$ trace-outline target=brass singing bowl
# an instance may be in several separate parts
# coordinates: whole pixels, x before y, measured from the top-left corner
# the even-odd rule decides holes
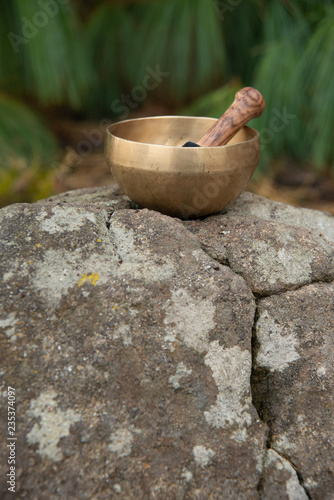
[[[259,134],[256,130],[246,126],[241,129],[227,145],[215,147],[198,147],[182,148],[183,144],[189,140],[196,141],[216,122],[212,118],[177,116],[154,117],[133,119],[116,123],[108,127],[106,136],[105,155],[114,177],[129,198],[140,206],[159,211],[165,214],[185,219],[204,216],[219,212],[237,198],[247,185],[259,161],[260,154]]]

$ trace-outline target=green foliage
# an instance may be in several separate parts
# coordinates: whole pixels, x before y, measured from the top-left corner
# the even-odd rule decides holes
[[[229,82],[229,83],[193,101],[191,105],[187,106],[181,113],[190,116],[206,116],[215,118],[219,118],[231,104],[233,101],[236,93],[240,88],[240,81],[236,81]]]
[[[305,39],[309,34],[308,26],[302,15],[296,16],[285,8],[281,3],[272,2],[268,8],[263,24],[264,32],[263,55],[256,69],[255,76],[255,85],[265,97],[266,105],[264,113],[256,122],[256,127],[265,131],[262,154],[262,165],[266,165],[267,161],[272,157],[279,157],[283,153],[288,153],[297,159],[302,159],[304,152],[304,147],[301,142],[301,133],[304,127],[303,121],[298,111],[300,105],[299,101],[301,96],[297,89],[301,83],[296,80],[295,73],[304,45]],[[279,123],[277,117],[287,113],[291,118]]]
[[[43,121],[22,102],[18,98],[31,101],[42,106],[49,105],[67,105],[74,109],[80,108],[84,101],[84,96],[92,82],[93,72],[82,38],[76,13],[71,3],[62,6],[59,2],[13,0],[0,0],[0,30],[2,41],[0,45],[0,86],[5,92],[0,95],[0,204],[11,201],[31,200],[51,193],[53,171],[48,168],[55,156],[58,145],[56,140]],[[8,98],[9,93],[17,98]]]
[[[124,61],[127,56],[127,47],[133,35],[133,25],[131,16],[124,6],[103,3],[94,11],[88,23],[86,33],[86,38],[88,50],[88,56],[92,63],[97,76],[92,87],[86,102],[86,109],[90,115],[100,119],[106,115],[106,111],[111,114],[110,106],[115,99],[118,99],[122,92],[122,87],[125,78],[124,73]]]
[[[300,113],[307,125],[304,130],[305,144],[315,165],[319,167],[328,163],[334,163],[334,144],[333,140],[334,120],[334,68],[333,64],[334,58],[334,6],[327,8],[326,16],[321,18],[317,24],[313,34],[307,42],[299,62],[296,73],[296,77],[302,84],[304,98],[300,105]]]
[[[254,48],[262,43],[262,23],[261,16],[263,15],[262,11],[261,2],[250,1],[244,2],[235,8],[228,8],[228,2],[224,1],[221,5],[225,6],[225,12],[222,12],[223,7],[218,10],[224,29],[224,41],[226,48],[226,53],[228,54],[227,65],[230,75],[241,77],[245,85],[249,85],[253,78],[253,74],[259,59],[253,52]],[[221,4],[218,1],[217,7]]]
[[[181,104],[185,101],[213,88],[217,83],[221,82],[225,72],[225,51],[220,21],[212,1],[202,0],[163,0],[158,2],[129,6],[102,4],[93,13],[87,28],[88,44],[98,77],[98,86],[92,96],[90,108],[96,107],[101,114],[111,107],[113,101],[120,98],[123,91],[129,92],[135,87],[143,84],[148,73],[147,68],[158,69],[166,75],[151,94],[168,103]]]
[[[263,165],[268,164],[269,159],[273,157],[290,156],[302,162],[307,162],[319,167],[325,167],[327,163],[334,163],[334,146],[331,138],[334,124],[334,116],[332,112],[334,101],[334,90],[333,83],[334,71],[332,62],[334,58],[334,8],[324,1],[310,2],[307,9],[304,2],[292,2],[289,9],[277,2],[270,2],[264,22],[264,43],[265,51],[256,69],[255,85],[264,94],[266,101],[266,110],[257,123],[258,129],[273,129],[275,113],[286,113],[291,117],[280,131],[271,134],[271,138],[264,147],[262,157],[267,160]]]
[[[136,2],[98,1],[60,3],[56,0],[0,0],[0,31],[2,38],[0,46],[0,136],[0,159],[4,186],[13,173],[14,179],[28,167],[34,170],[34,179],[39,178],[41,169],[52,162],[56,142],[39,118],[18,100],[31,103],[35,107],[45,110],[47,106],[60,106],[83,117],[100,119],[121,114],[114,104],[122,101],[139,87],[151,98],[159,99],[174,112],[195,115],[220,116],[232,101],[237,88],[249,85],[258,87],[266,99],[266,111],[253,125],[260,130],[262,141],[262,169],[267,168],[272,158],[286,156],[323,168],[334,163],[334,144],[332,140],[334,95],[333,77],[334,43],[334,6],[331,0],[257,0],[234,2],[215,0],[161,0]],[[149,72],[158,69],[166,75],[155,85],[145,88]],[[136,107],[143,101],[138,97]],[[9,94],[16,99],[7,99]]]
[[[13,91],[17,94],[27,94],[37,99],[41,104],[68,104],[75,108],[81,106],[84,93],[91,84],[93,72],[79,28],[77,17],[71,3],[64,5],[54,2],[54,10],[42,6],[48,3],[35,0],[13,0],[9,2],[5,0],[0,0],[1,16],[0,31],[4,40],[1,44],[0,53],[0,84],[6,91]]]
[[[212,1],[202,0],[163,0],[147,6],[138,24],[138,30],[133,38],[132,51],[126,61],[127,72],[130,85],[136,85],[142,81],[146,73],[146,67],[149,66],[153,68],[159,65],[162,71],[170,73],[158,90],[158,95],[168,96],[172,101],[181,102],[198,95],[204,91],[212,88],[225,76],[225,51],[220,21]]]
[[[0,93],[0,117],[6,117],[0,121],[0,206],[9,203],[21,201],[32,201],[52,194],[53,180],[53,171],[42,167],[49,163],[56,157],[58,144],[41,119],[27,107],[21,103]]]
[[[56,153],[57,147],[57,142],[53,136],[49,131],[41,119],[26,106],[4,94],[0,94],[0,115],[3,119],[0,120],[0,165],[2,170],[8,169],[15,164],[19,164],[28,167],[29,164],[50,162]]]
[[[28,169],[23,158],[21,165],[15,162],[10,169],[0,170],[0,207],[13,203],[24,202],[32,202],[54,195],[55,172],[44,168],[39,164],[31,164]]]

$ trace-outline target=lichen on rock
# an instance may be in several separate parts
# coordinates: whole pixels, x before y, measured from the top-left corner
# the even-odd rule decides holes
[[[14,386],[17,394],[18,454],[17,492],[20,498],[134,499],[207,498],[255,499],[260,498],[329,498],[334,488],[333,471],[333,359],[334,221],[329,215],[290,207],[245,193],[224,213],[193,221],[183,221],[144,209],[138,209],[115,187],[75,191],[33,204],[15,204],[0,210],[1,237],[0,342],[2,403],[6,401],[7,386]],[[7,477],[6,449],[0,449],[0,478]],[[6,436],[6,404],[1,405],[1,430]],[[6,484],[2,481],[2,496],[6,495]]]

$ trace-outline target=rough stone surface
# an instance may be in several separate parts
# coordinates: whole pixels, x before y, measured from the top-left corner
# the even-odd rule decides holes
[[[197,221],[182,221],[147,210],[139,210],[118,188],[113,187],[74,191],[33,204],[13,205],[0,210],[1,270],[0,305],[1,433],[7,438],[7,387],[16,388],[16,485],[17,499],[197,499],[277,499],[334,498],[333,409],[333,261],[334,219],[324,213],[296,209],[245,193],[225,213]],[[8,449],[0,447],[1,498],[13,498],[6,485]]]
[[[334,490],[334,308],[334,284],[323,283],[306,286],[298,290],[259,300],[256,328],[256,339],[253,388],[254,401],[264,421],[270,424],[270,445],[289,460],[296,468],[303,483],[311,498],[318,499],[332,499]]]
[[[307,500],[308,496],[300,483],[295,469],[291,463],[284,457],[272,449],[268,449],[264,463],[263,476],[263,483],[260,484],[259,491],[262,498],[270,500],[270,499],[281,500]]]
[[[270,200],[253,194],[249,192],[244,192],[234,203],[228,210],[229,216],[235,215],[248,217],[253,216],[264,220],[281,223],[316,231],[321,235],[326,237],[326,239],[334,243],[334,231],[333,216],[329,214],[319,211],[305,208],[295,207],[284,203],[276,202]]]
[[[334,243],[330,241],[333,236],[333,217],[323,214],[323,221],[320,216],[320,212],[309,210],[308,218],[302,214],[299,218],[294,212],[299,209],[286,208],[288,213],[284,216],[284,211],[281,206],[277,211],[266,206],[266,202],[262,205],[263,198],[257,197],[258,209],[256,213],[254,202],[247,216],[247,204],[250,194],[248,192],[243,205],[239,199],[240,215],[237,207],[232,206],[225,216],[217,215],[208,217],[203,221],[189,221],[185,223],[186,227],[199,237],[203,247],[207,253],[220,262],[230,266],[232,270],[242,276],[257,296],[270,295],[296,288],[309,283],[321,281],[330,281],[334,279]],[[283,222],[286,218],[290,224]],[[263,212],[266,218],[261,218]],[[323,229],[328,227],[328,232]]]

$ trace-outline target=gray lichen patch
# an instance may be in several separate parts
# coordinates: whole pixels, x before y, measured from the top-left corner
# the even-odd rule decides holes
[[[139,245],[134,230],[125,226],[124,223],[115,216],[111,219],[109,228],[111,240],[115,247],[115,251],[122,264],[118,271],[122,275],[128,275],[136,279],[150,282],[159,281],[171,277],[175,271],[175,267],[167,255],[158,255],[151,251],[150,247]]]
[[[0,319],[0,328],[3,329],[6,335],[10,341],[14,341],[16,337],[17,328],[19,321],[16,313],[10,313],[7,315],[3,313],[2,312]]]
[[[263,282],[273,286],[277,283],[285,283],[286,287],[296,286],[301,283],[310,282],[312,277],[312,264],[314,260],[314,253],[306,248],[295,246],[293,252],[290,246],[284,244],[276,248],[269,242],[265,241],[253,241],[251,245],[256,257],[256,267],[260,274]],[[284,236],[288,242],[289,237],[285,231]]]
[[[212,405],[210,409],[204,413],[207,422],[214,427],[218,427],[227,428],[237,423],[240,430],[245,426],[251,425],[252,421],[252,416],[250,412],[251,402],[250,393],[251,355],[249,351],[241,349],[237,346],[226,349],[220,346],[216,340],[210,343],[209,349],[205,357],[205,364],[211,367],[213,376],[218,388],[218,394],[216,403]],[[237,435],[246,438],[248,433],[242,432]]]
[[[2,278],[4,282],[10,282],[14,277],[15,279],[16,272],[20,269],[21,271],[22,262],[21,262],[17,259],[8,259],[6,263],[6,269],[3,273]]]
[[[30,400],[30,409],[26,412],[29,419],[37,419],[40,421],[35,423],[29,432],[26,437],[27,441],[30,445],[38,444],[38,452],[42,457],[46,457],[54,461],[60,461],[63,457],[63,453],[59,443],[60,439],[69,435],[71,426],[76,422],[78,422],[81,418],[79,414],[70,409],[63,411],[59,409],[56,401],[57,393],[53,390],[43,392],[37,399]]]
[[[210,462],[213,457],[214,457],[215,453],[211,448],[208,448],[202,445],[195,445],[193,449],[193,453],[195,460],[198,465],[202,467],[206,467]]]
[[[215,326],[214,317],[216,310],[215,306],[210,300],[206,300],[199,297],[194,297],[185,289],[180,288],[172,291],[172,298],[165,306],[165,317],[164,322],[167,327],[168,334],[165,336],[165,340],[171,343],[170,347],[173,349],[173,342],[178,341],[178,338],[181,338],[189,348],[193,348],[200,353],[205,351],[209,345],[209,333]]]
[[[261,488],[261,498],[271,499],[278,498],[289,500],[306,500],[309,498],[299,481],[297,473],[289,461],[272,449],[268,449],[265,460],[263,474],[264,479]]]
[[[89,221],[93,224],[96,224],[96,218],[94,214],[89,211],[85,211],[77,207],[52,206],[49,211],[42,211],[40,214],[36,215],[36,220],[40,222],[40,229],[50,234],[53,234],[71,231],[77,231]]]
[[[114,453],[120,458],[129,455],[131,452],[133,439],[134,439],[133,433],[127,428],[119,428],[110,434],[110,442],[108,445],[109,450]]]
[[[85,285],[84,289],[105,283],[113,275],[113,271],[119,266],[116,258],[113,254],[102,257],[98,255],[94,254],[85,259],[82,252],[79,248],[73,251],[61,249],[58,250],[50,249],[44,252],[42,260],[36,263],[34,271],[31,274],[31,283],[34,289],[40,293],[50,306],[57,306],[61,298],[66,295],[72,287],[80,288]]]
[[[256,336],[259,346],[255,361],[258,366],[266,368],[271,371],[282,371],[292,363],[300,358],[298,350],[300,343],[297,332],[288,323],[282,324],[270,314],[267,310],[262,310],[256,325]]]
[[[169,382],[173,387],[175,389],[179,389],[180,387],[180,382],[182,378],[186,377],[192,373],[192,370],[187,368],[187,367],[183,362],[179,362],[177,366],[175,375],[173,375],[169,377]]]
[[[184,480],[188,482],[192,480],[193,476],[193,473],[185,467],[184,467],[181,475]]]
[[[118,340],[116,339],[120,339],[123,341],[124,345],[128,346],[132,344],[132,338],[130,326],[128,324],[122,323],[115,330],[113,334],[113,339]]]

